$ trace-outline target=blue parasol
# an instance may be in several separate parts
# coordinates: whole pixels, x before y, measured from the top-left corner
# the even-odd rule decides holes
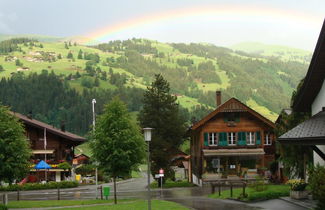
[[[44,161],[42,160],[37,164],[36,165],[34,168],[37,169],[48,169],[53,168]]]

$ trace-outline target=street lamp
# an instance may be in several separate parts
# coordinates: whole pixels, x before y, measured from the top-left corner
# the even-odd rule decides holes
[[[151,203],[150,186],[150,148],[149,144],[151,140],[151,132],[153,128],[143,128],[144,132],[144,139],[147,143],[147,149],[148,147],[147,156],[147,163],[148,169],[147,167],[148,184],[148,210],[151,210]]]
[[[92,99],[92,105],[93,121],[93,132],[95,132],[95,107],[96,99]],[[98,199],[98,170],[97,165],[96,163],[95,174],[96,190],[96,199]]]

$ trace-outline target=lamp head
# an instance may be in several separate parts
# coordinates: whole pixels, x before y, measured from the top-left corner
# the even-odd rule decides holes
[[[143,128],[144,132],[144,137],[145,141],[149,141],[147,142],[151,141],[151,133],[153,129],[154,128]]]

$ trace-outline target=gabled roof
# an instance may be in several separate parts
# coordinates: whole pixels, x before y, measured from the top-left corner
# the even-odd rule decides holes
[[[302,86],[298,92],[292,106],[295,111],[310,111],[311,105],[319,92],[322,86],[323,82],[325,78],[325,19],[317,42],[307,74],[305,78]]]
[[[235,98],[231,98],[205,117],[203,118],[192,126],[190,130],[194,130],[198,128],[204,124],[215,116],[219,113],[226,112],[248,112],[265,123],[266,124],[273,128],[275,128],[275,127],[274,123],[263,116],[257,112],[247,106]]]
[[[278,138],[278,139],[281,143],[312,144],[310,145],[316,144],[321,145],[319,144],[325,145],[325,111],[323,111],[313,116],[309,119],[303,122],[287,132]]]
[[[35,127],[43,129],[46,128],[47,132],[52,133],[56,135],[60,136],[68,140],[70,140],[76,142],[82,142],[86,140],[86,139],[82,137],[66,131],[63,131],[52,126],[37,120],[28,118],[27,116],[18,113],[14,113],[12,112],[13,115],[17,117],[24,123],[32,126]]]

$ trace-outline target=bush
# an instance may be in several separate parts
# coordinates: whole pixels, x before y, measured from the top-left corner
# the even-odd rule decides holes
[[[78,182],[72,181],[64,181],[60,182],[49,182],[44,184],[40,183],[27,183],[23,185],[19,185],[15,184],[16,185],[10,185],[6,187],[2,186],[0,187],[0,191],[15,191],[19,190],[23,191],[34,190],[51,189],[62,188],[69,188],[78,187]]]
[[[9,208],[3,204],[0,204],[0,210],[7,210]]]
[[[59,164],[58,167],[59,168],[60,168],[64,170],[70,170],[72,168],[70,164],[67,162],[63,162]]]
[[[249,185],[249,187],[254,189],[257,192],[259,192],[267,190],[267,185],[266,185],[264,180],[263,177],[257,176],[259,177],[257,177],[255,182]]]
[[[293,191],[304,191],[307,185],[307,184],[304,180],[300,179],[294,179],[290,180],[286,183],[290,185],[290,189]]]
[[[325,167],[317,165],[316,167],[312,168],[309,172],[310,176],[309,177],[309,184],[312,191],[313,197],[318,200],[317,209],[325,209]]]

